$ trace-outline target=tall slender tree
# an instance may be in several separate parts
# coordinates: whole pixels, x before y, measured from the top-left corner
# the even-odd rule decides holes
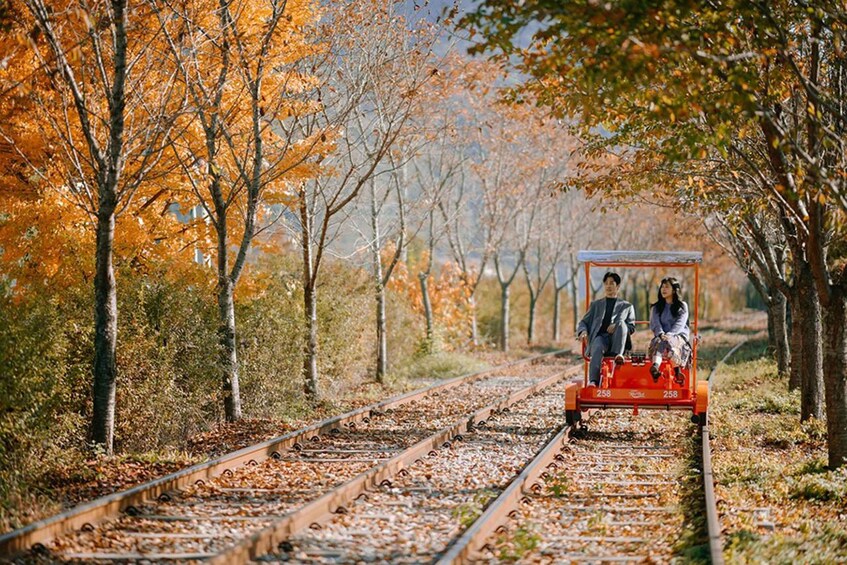
[[[29,171],[17,184],[33,200],[46,198],[69,204],[78,215],[85,234],[93,234],[94,258],[94,305],[93,406],[90,434],[93,443],[112,453],[114,441],[118,330],[117,291],[113,256],[122,219],[157,201],[162,191],[145,192],[162,175],[164,142],[171,130],[181,101],[177,95],[176,75],[163,53],[161,34],[145,1],[112,0],[94,5],[73,0],[46,3],[42,0],[24,0],[10,4],[12,17],[10,35],[21,40],[16,50],[4,53],[3,84],[14,85],[2,93],[33,110],[29,113],[13,112],[0,130],[19,173]],[[25,128],[16,127],[24,118],[28,121]]]
[[[311,0],[205,0],[170,6],[157,12],[185,91],[188,109],[180,119],[179,135],[172,136],[169,144],[195,200],[190,204],[199,206],[213,228],[213,252],[216,261],[221,380],[226,421],[236,421],[242,416],[236,336],[235,291],[246,266],[248,255],[257,235],[276,222],[293,202],[291,187],[303,182],[315,172],[313,161],[328,150],[330,131],[317,131],[301,136],[295,124],[320,108],[304,96],[313,83],[295,64],[316,50],[303,30],[316,24],[317,14]]]

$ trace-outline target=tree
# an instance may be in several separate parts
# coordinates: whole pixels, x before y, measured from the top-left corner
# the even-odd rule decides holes
[[[764,162],[774,183],[767,183],[765,195],[780,206],[801,290],[812,284],[826,314],[823,323],[829,466],[841,466],[847,458],[847,317],[847,300],[843,234],[845,202],[844,104],[843,7],[829,3],[743,2],[681,6],[671,3],[627,5],[581,3],[565,10],[542,1],[516,5],[498,0],[487,3],[467,20],[485,34],[487,46],[500,46],[513,53],[512,38],[531,22],[545,20],[545,25],[535,34],[532,46],[521,54],[525,70],[539,79],[529,84],[536,95],[562,113],[579,113],[588,127],[602,123],[615,132],[609,142],[634,146],[650,141],[667,160],[681,162],[692,156],[705,156],[709,147],[724,155],[744,131],[753,127],[764,139]]]
[[[363,187],[382,171],[381,167],[412,116],[422,86],[433,76],[432,47],[436,37],[425,22],[413,29],[399,13],[399,2],[384,3],[373,0],[351,0],[333,4],[318,29],[318,37],[331,39],[326,49],[306,62],[303,68],[317,78],[312,92],[315,100],[323,105],[321,111],[298,123],[305,137],[317,131],[335,131],[335,150],[322,161],[318,175],[296,187],[295,197],[298,220],[295,227],[303,256],[304,313],[306,322],[304,344],[304,390],[309,399],[316,402],[320,397],[318,361],[317,293],[320,270],[326,251],[337,235],[347,216],[348,206],[358,198]]]
[[[311,0],[289,1],[206,0],[175,6],[158,14],[190,106],[180,120],[180,129],[170,140],[170,148],[177,159],[186,185],[196,199],[189,207],[199,205],[212,226],[217,278],[221,379],[226,421],[235,421],[241,417],[234,295],[255,238],[278,220],[293,201],[290,189],[315,174],[314,159],[329,150],[328,131],[318,130],[301,137],[295,125],[303,116],[317,111],[318,106],[300,97],[312,81],[294,66],[316,49],[302,30],[316,23],[316,15]]]
[[[82,241],[93,239],[94,259],[93,279],[95,299],[93,385],[92,441],[111,454],[113,445],[117,372],[116,359],[118,320],[114,258],[117,233],[130,223],[140,223],[144,213],[164,194],[161,186],[147,192],[168,168],[164,160],[163,143],[171,131],[181,101],[176,96],[174,69],[162,55],[162,46],[155,21],[143,1],[111,0],[94,8],[83,2],[68,0],[48,4],[41,0],[28,0],[10,6],[15,18],[10,34],[26,47],[10,53],[2,71],[15,94],[2,102],[23,105],[33,111],[25,114],[13,111],[14,119],[4,124],[1,137],[13,149],[3,155],[12,159],[18,179],[14,189],[39,207],[65,206],[70,213],[61,222],[66,243],[78,236]],[[27,215],[20,206],[11,213],[19,219]]]

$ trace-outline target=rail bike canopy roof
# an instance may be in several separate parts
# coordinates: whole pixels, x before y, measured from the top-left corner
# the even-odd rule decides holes
[[[631,266],[693,265],[702,263],[702,252],[684,251],[661,252],[657,251],[631,251],[599,250],[597,251],[579,251],[577,255],[578,261],[601,266]]]

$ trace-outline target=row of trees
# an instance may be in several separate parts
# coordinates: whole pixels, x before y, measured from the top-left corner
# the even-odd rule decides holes
[[[111,452],[113,442],[118,324],[114,260],[140,266],[183,254],[187,263],[194,254],[214,258],[214,285],[219,313],[220,371],[227,420],[241,417],[234,298],[261,235],[272,231],[290,211],[296,212],[304,266],[305,307],[309,328],[306,389],[317,398],[315,294],[322,255],[334,224],[377,171],[408,120],[437,61],[432,48],[438,37],[432,25],[401,18],[399,3],[359,1],[324,6],[310,0],[160,2],[120,0],[99,3],[22,0],[4,4],[3,63],[0,67],[3,211],[0,221],[5,276],[20,294],[30,285],[60,283],[63,278],[91,277],[96,297],[92,440]],[[94,255],[93,270],[85,261]]]
[[[707,218],[714,234],[735,255],[768,306],[780,371],[790,375],[790,387],[802,389],[802,419],[827,416],[829,466],[842,466],[847,460],[847,287],[845,232],[847,206],[845,144],[847,68],[844,47],[847,12],[831,2],[732,2],[683,5],[668,2],[586,3],[560,10],[542,2],[514,3],[489,0],[465,22],[484,37],[481,48],[503,49],[502,55],[519,55],[523,71],[536,78],[515,96],[531,92],[561,116],[580,116],[580,126],[587,135],[602,129],[592,145],[595,154],[608,153],[617,164],[612,175],[586,168],[585,186],[623,197],[639,195]],[[545,23],[523,50],[511,44],[517,33],[538,21]]]
[[[211,265],[201,283],[216,296],[219,331],[218,364],[226,420],[241,418],[235,296],[248,283],[252,255],[270,250],[289,233],[301,251],[304,304],[304,388],[309,399],[319,400],[317,302],[325,256],[352,241],[348,227],[354,224],[372,265],[378,314],[377,380],[388,370],[384,290],[413,240],[427,241],[427,260],[417,276],[426,313],[427,337],[432,342],[435,323],[428,285],[439,255],[447,246],[459,270],[460,287],[475,321],[474,296],[486,269],[494,262],[504,290],[503,348],[508,348],[508,288],[522,267],[527,278],[537,270],[532,309],[567,240],[561,224],[552,252],[538,225],[555,219],[535,198],[567,162],[566,156],[546,157],[556,124],[542,123],[532,109],[503,107],[486,85],[499,68],[463,60],[441,45],[440,26],[405,13],[402,4],[359,0],[324,6],[309,0],[199,0],[180,3],[120,0],[98,3],[21,0],[4,4],[0,82],[2,209],[0,232],[4,279],[18,295],[39,284],[60,289],[81,278],[93,284],[95,300],[91,439],[111,453],[114,433],[119,323],[115,262],[140,269],[174,259],[173,277],[194,276],[190,263],[197,256]],[[536,245],[536,258],[530,261],[530,245]]]
[[[510,349],[510,297],[515,281],[524,281],[529,293],[528,344],[536,340],[536,310],[542,292],[554,293],[553,339],[561,339],[561,292],[570,290],[574,325],[578,311],[576,250],[584,248],[666,248],[667,226],[633,222],[633,215],[600,216],[580,193],[555,191],[562,179],[592,163],[572,157],[579,144],[563,124],[532,104],[505,104],[491,82],[503,72],[499,64],[465,59],[443,42],[443,23],[421,18],[398,1],[352,0],[324,5],[310,0],[196,0],[184,2],[113,0],[100,3],[18,0],[8,3],[0,43],[5,54],[0,70],[0,236],[2,275],[17,295],[39,285],[59,289],[81,279],[92,283],[95,296],[92,440],[110,452],[113,444],[119,325],[115,263],[141,271],[167,263],[174,278],[188,278],[216,298],[218,317],[218,368],[226,420],[241,418],[238,339],[235,302],[252,289],[251,266],[259,253],[277,252],[290,240],[300,253],[303,300],[303,386],[308,399],[322,398],[317,304],[328,256],[343,256],[371,272],[377,334],[375,378],[381,382],[388,370],[386,289],[393,286],[419,295],[428,348],[437,340],[437,315],[467,323],[467,341],[478,344],[477,299],[483,277],[495,275],[500,289],[500,348]],[[431,287],[440,265],[447,266],[449,292]],[[416,262],[407,257],[412,246],[423,251]],[[195,258],[208,265],[198,279]]]

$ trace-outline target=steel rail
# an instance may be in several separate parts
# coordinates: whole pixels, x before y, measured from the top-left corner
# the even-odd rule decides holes
[[[705,505],[711,564],[724,565],[722,531],[717,509],[716,496],[714,486],[714,477],[711,459],[710,434],[707,411],[705,424],[701,427],[702,459]],[[709,394],[711,398],[712,377],[716,374],[719,367],[725,364],[726,360],[750,340],[744,340],[733,347],[726,354],[712,369],[707,379],[709,383]]]
[[[434,456],[439,448],[449,444],[457,436],[467,431],[493,414],[577,373],[581,365],[576,365],[512,394],[457,420],[449,426],[422,440],[396,456],[360,474],[297,510],[283,516],[275,522],[223,551],[207,562],[216,564],[245,563],[277,550],[278,546],[303,528],[317,527],[337,513],[344,513],[348,505],[369,488],[378,486],[428,454]]]
[[[450,545],[447,550],[437,561],[435,565],[461,564],[473,562],[474,556],[485,544],[488,539],[504,524],[523,499],[527,491],[532,492],[539,491],[543,488],[539,480],[547,473],[547,469],[557,469],[563,448],[568,442],[573,426],[564,426],[539,452],[536,456],[508,486],[455,542]],[[588,418],[595,411],[588,411]]]
[[[29,524],[0,536],[0,556],[12,556],[37,544],[44,544],[57,537],[84,527],[90,527],[109,520],[131,506],[137,506],[169,492],[178,490],[199,480],[208,480],[226,471],[253,461],[259,463],[299,442],[327,433],[333,429],[366,419],[379,412],[412,402],[435,391],[447,390],[482,378],[490,373],[530,363],[565,353],[570,350],[557,350],[460,376],[417,390],[408,392],[319,422],[276,438],[240,449],[212,460],[194,465],[140,485],[83,503],[61,513]]]

